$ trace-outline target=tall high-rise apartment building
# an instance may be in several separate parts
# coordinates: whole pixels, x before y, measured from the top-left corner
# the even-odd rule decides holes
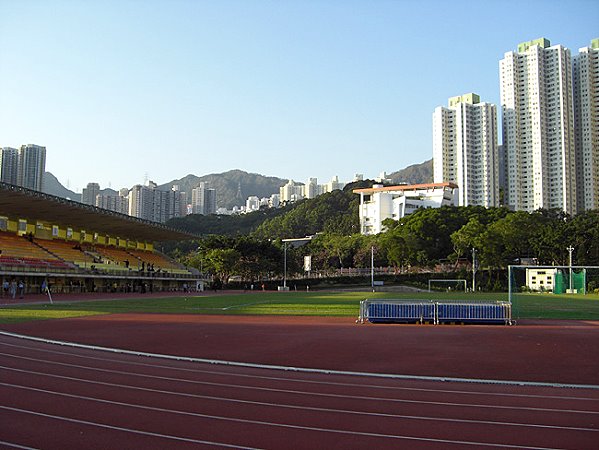
[[[577,199],[578,211],[593,209],[599,209],[599,38],[591,40],[591,46],[579,49],[579,54],[573,58],[573,83],[576,165],[577,187]]]
[[[216,190],[208,187],[207,182],[200,182],[198,186],[192,190],[192,210],[194,214],[198,214],[207,215],[216,213]]]
[[[95,206],[117,212],[123,214],[128,214],[129,212],[128,190],[125,192],[121,192],[115,195],[107,192],[97,194],[95,200]]]
[[[17,184],[18,162],[18,154],[19,150],[15,148],[5,147],[0,149],[0,181],[11,184],[15,185]]]
[[[172,218],[184,215],[182,203],[185,204],[186,198],[185,193],[179,191],[178,186],[174,186],[170,191],[165,191],[157,189],[156,183],[149,181],[147,185],[134,185],[128,194],[129,210],[129,215],[147,220],[163,223]],[[214,211],[216,209],[214,204]]]
[[[46,154],[46,147],[30,144],[26,145],[22,145],[18,153],[18,164],[17,183],[19,186],[38,191],[42,191],[43,185],[43,177],[45,172]]]
[[[517,51],[506,52],[500,63],[500,92],[503,114],[503,144],[505,153],[506,175],[505,204],[512,209],[531,212],[540,208],[550,209],[556,208],[575,215],[577,208],[574,124],[572,94],[572,67],[570,50],[560,45],[551,46],[549,40],[541,38],[519,44]]]
[[[88,183],[86,188],[83,188],[82,192],[81,201],[82,203],[90,205],[96,205],[96,197],[100,192],[100,187],[98,183]]]
[[[38,145],[29,144],[23,145],[18,149],[7,147],[0,149],[0,177],[1,181],[34,190],[42,191],[43,181],[43,177],[45,172],[46,148]]]
[[[471,93],[460,96],[449,98],[448,107],[437,107],[433,114],[433,171],[434,183],[454,183],[458,185],[458,206],[469,206],[478,205],[488,207],[499,206],[499,168],[497,126],[497,108],[493,104],[482,102],[477,94]]]

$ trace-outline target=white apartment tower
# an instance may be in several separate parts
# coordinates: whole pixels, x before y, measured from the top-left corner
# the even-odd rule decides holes
[[[471,206],[476,205],[488,207],[499,206],[499,173],[497,123],[497,108],[493,104],[481,102],[478,94],[470,93],[448,99],[448,107],[437,107],[433,114],[433,171],[434,183],[445,183],[450,182],[458,185],[458,206]]]
[[[572,94],[572,68],[570,50],[560,45],[551,46],[546,38],[520,43],[517,51],[506,52],[500,63],[500,92],[503,114],[503,144],[505,153],[506,175],[505,204],[512,209],[531,212],[540,208],[550,209],[556,208],[575,215],[577,208],[574,124]]]
[[[579,212],[592,209],[599,209],[599,38],[591,40],[591,46],[579,49],[579,54],[573,58],[573,85],[576,161],[577,193],[577,204]]]

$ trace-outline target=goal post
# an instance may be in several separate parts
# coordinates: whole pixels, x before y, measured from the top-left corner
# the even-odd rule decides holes
[[[446,291],[463,291],[465,294],[467,291],[467,279],[428,279],[428,292],[432,292],[432,290],[436,285],[438,290],[442,289]]]

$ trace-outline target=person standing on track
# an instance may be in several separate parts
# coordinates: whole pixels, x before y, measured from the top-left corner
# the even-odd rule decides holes
[[[17,289],[17,283],[15,279],[13,278],[10,283],[9,293],[13,300],[14,298],[15,300]]]
[[[18,284],[19,298],[21,299],[25,298],[24,297],[25,286],[23,281],[21,280],[20,279]]]

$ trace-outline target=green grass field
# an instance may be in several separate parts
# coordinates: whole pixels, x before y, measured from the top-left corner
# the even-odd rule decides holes
[[[380,293],[358,292],[296,293],[283,293],[222,295],[194,297],[145,298],[102,301],[91,301],[72,303],[61,303],[0,308],[0,323],[5,323],[75,317],[116,313],[167,313],[190,314],[264,315],[338,316],[357,317],[359,313],[359,302],[366,298],[398,298],[425,300],[474,300],[478,301],[491,300],[507,300],[507,294],[487,293],[475,294],[453,293]],[[519,294],[513,298],[513,315],[514,319],[531,318],[599,320],[599,295],[559,295]]]

